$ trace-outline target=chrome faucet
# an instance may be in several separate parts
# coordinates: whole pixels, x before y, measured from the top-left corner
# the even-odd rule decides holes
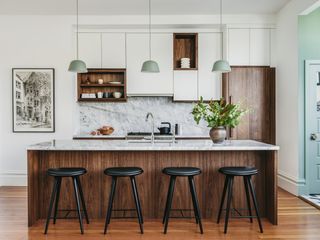
[[[148,112],[146,116],[146,117],[145,121],[148,122],[150,116],[152,119],[152,124],[151,139],[151,143],[154,144],[154,139],[155,141],[154,136],[154,117],[152,113]]]

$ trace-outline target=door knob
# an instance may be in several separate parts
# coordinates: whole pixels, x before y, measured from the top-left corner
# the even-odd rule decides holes
[[[318,138],[318,134],[312,133],[314,134],[311,134],[310,138],[312,141],[316,141]]]

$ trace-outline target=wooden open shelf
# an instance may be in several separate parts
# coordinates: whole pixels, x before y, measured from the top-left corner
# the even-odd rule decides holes
[[[196,33],[174,33],[173,39],[174,43],[173,42],[174,48],[173,46],[174,51],[173,58],[174,70],[197,70],[198,68],[198,34]],[[181,58],[190,58],[190,68],[181,68]]]
[[[78,94],[78,101],[81,102],[124,102],[127,100],[126,81],[126,69],[88,69],[88,73],[79,73],[77,78]],[[105,97],[101,98],[97,98],[97,92],[101,92],[105,94],[112,95],[113,92],[122,92],[122,98],[115,98],[111,96],[107,98]],[[86,93],[96,94],[96,98],[82,98],[82,94]],[[98,81],[99,79],[103,79],[103,84],[99,84]],[[121,82],[118,84],[113,84],[109,82]]]

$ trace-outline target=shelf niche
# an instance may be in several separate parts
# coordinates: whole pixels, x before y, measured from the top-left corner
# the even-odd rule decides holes
[[[173,53],[174,70],[197,70],[198,68],[198,33],[174,33],[173,38],[174,44],[174,55]],[[190,58],[190,68],[181,68],[181,58]]]
[[[88,73],[79,73],[77,76],[78,101],[81,102],[125,102],[127,99],[127,93],[126,89],[127,85],[126,76],[126,69],[88,69]],[[121,92],[122,94],[121,98],[114,98],[112,95],[113,92]],[[96,98],[84,98],[82,94],[95,94]],[[98,98],[98,92],[103,92],[103,98]],[[103,83],[99,85],[99,79],[103,79]],[[111,83],[113,82],[120,82],[118,83]],[[108,95],[108,97],[105,96]]]

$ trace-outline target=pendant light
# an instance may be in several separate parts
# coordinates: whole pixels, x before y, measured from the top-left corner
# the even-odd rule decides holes
[[[221,49],[222,59],[217,61],[214,63],[212,71],[214,72],[225,73],[231,72],[231,68],[228,61],[224,60],[224,50],[223,33],[222,16],[222,8],[223,8],[222,4],[222,0],[220,0],[220,24],[221,42]]]
[[[79,0],[76,0],[77,16],[76,33],[76,43],[77,51],[76,60],[71,61],[70,65],[68,70],[71,72],[80,73],[87,73],[88,71],[85,62],[81,60],[79,60]]]
[[[145,61],[142,66],[141,72],[152,73],[158,73],[160,72],[158,64],[156,61],[151,60],[151,0],[149,0],[149,60]]]

